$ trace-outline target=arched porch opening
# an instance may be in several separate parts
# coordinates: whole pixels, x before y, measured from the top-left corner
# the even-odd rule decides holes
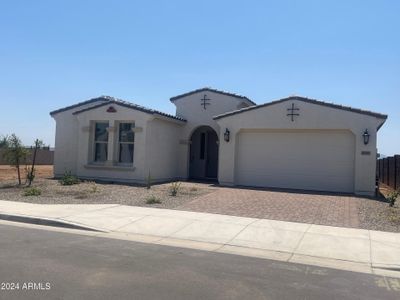
[[[197,180],[216,180],[218,176],[218,161],[219,145],[218,136],[214,129],[209,126],[200,126],[193,132],[190,139],[189,160],[189,178]]]

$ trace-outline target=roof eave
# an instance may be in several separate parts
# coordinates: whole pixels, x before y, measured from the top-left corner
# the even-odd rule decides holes
[[[377,131],[381,130],[380,129],[385,123],[387,119],[387,115],[386,118],[380,120],[382,120],[382,121],[377,128]]]
[[[73,109],[77,108],[84,105],[90,104],[95,102],[100,101],[106,102],[110,100],[106,99],[109,96],[102,96],[94,98],[82,102],[59,109],[49,112],[50,116],[54,117],[54,115]]]
[[[191,95],[196,93],[200,93],[205,91],[217,93],[224,95],[229,96],[243,100],[248,102],[253,105],[255,105],[257,104],[250,99],[245,96],[235,94],[218,90],[217,89],[209,88],[202,88],[200,89],[194,90],[186,93],[175,96],[170,98],[170,102],[174,103],[175,101],[180,99]]]
[[[187,120],[186,119],[178,118],[173,118],[166,116],[162,114],[157,113],[153,113],[154,117],[159,119],[168,121],[180,124],[186,124],[187,122]]]
[[[215,116],[212,118],[215,120],[221,119],[227,117],[245,112],[251,110],[269,106],[287,101],[293,100],[297,100],[317,105],[328,107],[335,109],[343,110],[355,113],[371,116],[380,119],[386,120],[388,116],[383,114],[363,110],[335,104],[307,98],[295,96],[284,98],[266,103],[241,109]]]
[[[143,107],[136,105],[132,104],[128,104],[126,103],[113,100],[112,100],[93,106],[80,110],[73,112],[73,115],[75,115],[91,110],[112,104],[117,105],[131,109],[143,112],[151,115],[155,115],[162,116],[166,119],[170,119],[170,120],[182,122],[186,122],[186,120],[181,118],[175,117],[171,115],[165,114],[161,112],[150,110],[152,109],[147,109]]]

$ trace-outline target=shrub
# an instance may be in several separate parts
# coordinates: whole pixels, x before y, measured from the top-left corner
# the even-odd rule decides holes
[[[40,196],[41,194],[41,190],[38,188],[34,187],[30,187],[25,189],[23,195],[26,196]]]
[[[153,194],[151,197],[150,195],[147,199],[146,197],[146,204],[160,204],[161,202],[161,200],[156,197]]]
[[[96,193],[98,191],[98,187],[95,181],[88,181],[89,187],[89,193]]]
[[[400,191],[396,190],[397,191],[392,191],[391,194],[390,192],[386,198],[389,202],[389,206],[392,207],[395,205],[397,199],[400,194]]]
[[[63,176],[60,180],[60,184],[63,185],[72,185],[79,184],[80,182],[80,180],[75,176],[71,174],[71,171],[66,171]]]
[[[173,197],[177,196],[178,192],[180,188],[181,183],[179,182],[174,182],[171,184],[170,191],[171,196],[175,196]]]

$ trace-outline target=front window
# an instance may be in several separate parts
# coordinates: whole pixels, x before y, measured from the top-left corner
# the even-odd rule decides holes
[[[134,147],[134,132],[131,130],[135,127],[133,123],[120,123],[119,126],[119,160],[120,163],[133,163]]]
[[[107,130],[108,126],[108,122],[96,122],[95,127],[95,131],[94,138],[95,148],[94,161],[97,162],[104,162],[107,160],[108,148],[108,132]]]

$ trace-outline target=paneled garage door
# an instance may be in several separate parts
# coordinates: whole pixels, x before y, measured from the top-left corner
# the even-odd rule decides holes
[[[348,131],[333,131],[329,130],[315,131],[276,131],[240,132],[237,138],[235,180],[237,185],[271,187],[340,192],[354,192],[354,151],[355,143],[353,134]]]

